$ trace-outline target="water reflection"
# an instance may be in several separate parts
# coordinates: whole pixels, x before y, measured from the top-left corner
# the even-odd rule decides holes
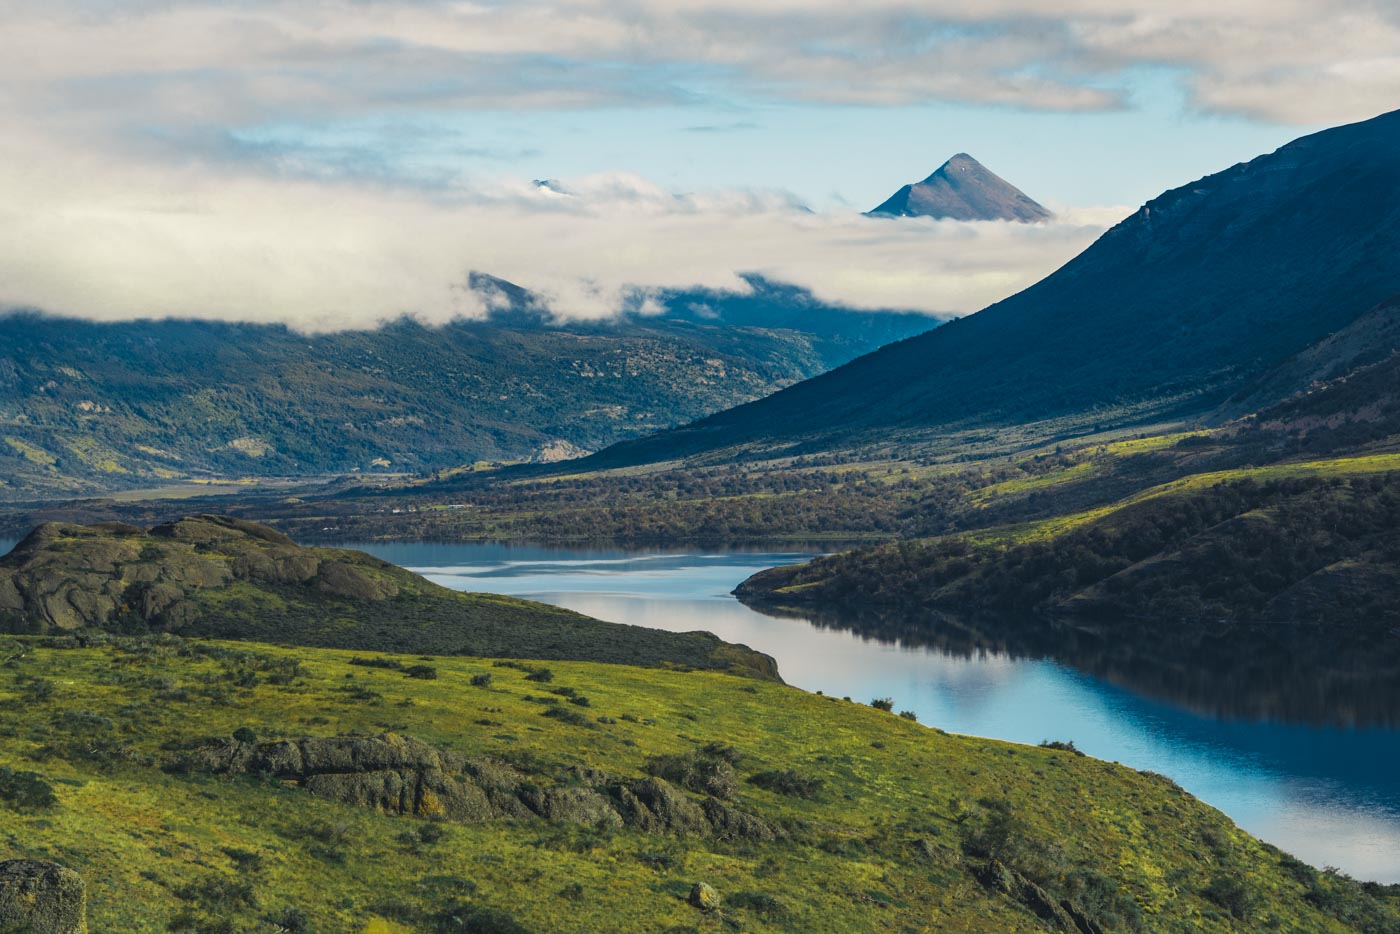
[[[1128,623],[1104,626],[1033,618],[970,619],[930,612],[913,615],[888,612],[798,612],[756,605],[758,612],[797,619],[824,628],[851,631],[886,642],[937,649],[940,654],[959,656],[992,654],[1031,659],[1052,658],[1119,687],[1212,717],[1343,726],[1400,726],[1400,638],[1390,631],[1338,631],[1337,627],[1206,625],[1163,627]]]

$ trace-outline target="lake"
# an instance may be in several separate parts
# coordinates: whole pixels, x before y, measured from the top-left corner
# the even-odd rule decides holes
[[[812,553],[579,551],[504,545],[376,544],[356,546],[455,589],[509,594],[551,602],[604,620],[679,631],[703,629],[775,656],[785,681],[800,688],[863,701],[890,696],[899,710],[914,710],[921,722],[955,732],[1032,744],[1047,739],[1071,740],[1090,755],[1169,775],[1198,797],[1221,809],[1245,829],[1316,866],[1336,866],[1361,879],[1400,883],[1400,731],[1392,726],[1318,726],[1213,714],[1197,695],[1187,707],[1137,693],[1120,677],[1110,683],[1062,663],[989,651],[959,652],[896,644],[798,618],[774,618],[743,607],[729,593],[742,579],[763,568],[806,559]]]

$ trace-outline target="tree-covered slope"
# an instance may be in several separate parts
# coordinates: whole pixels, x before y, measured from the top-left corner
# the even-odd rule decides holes
[[[0,747],[0,857],[53,859],[85,877],[93,931],[541,932],[722,930],[836,932],[891,930],[1120,932],[1393,931],[1398,918],[1393,890],[1317,871],[1254,839],[1162,777],[1053,749],[953,736],[860,704],[719,674],[560,662],[548,674],[464,658],[430,659],[431,679],[407,672],[423,662],[327,650],[143,638],[89,642],[31,637],[0,641],[0,702],[6,710]]]
[[[619,444],[591,459],[595,466],[647,463],[688,456],[733,457],[798,450],[818,451],[943,438],[959,430],[1041,424],[1040,435],[1163,415],[1204,413],[1262,373],[1349,324],[1396,291],[1400,277],[1400,111],[1301,138],[1274,152],[1165,193],[1104,234],[1085,252],[1039,283],[987,309],[932,332],[905,340],[769,397],[655,436]]]
[[[183,321],[91,322],[23,314],[0,316],[0,497],[13,498],[148,485],[169,478],[215,476],[315,476],[327,473],[391,471],[423,473],[480,461],[546,460],[598,449],[618,440],[673,426],[776,390],[937,323],[910,313],[862,313],[821,305],[804,292],[755,278],[752,295],[672,294],[676,312],[663,316],[628,315],[602,323],[554,323],[518,288],[500,294],[510,306],[487,319],[427,327],[406,318],[373,330],[307,336],[280,326]]]
[[[1120,628],[1256,623],[1316,624],[1366,640],[1391,642],[1400,614],[1395,598],[1400,580],[1400,478],[1394,458],[1384,456],[1190,477],[1135,496],[1121,504],[1005,530],[897,542],[759,573],[736,591],[746,602],[794,608],[839,605],[942,609],[959,613],[1044,614],[1092,618]]]
[[[542,659],[577,659],[645,665],[667,664],[738,670],[761,677],[778,676],[771,658],[705,633],[674,633],[604,622],[548,605],[496,595],[458,593],[361,552],[324,548],[303,548],[270,528],[226,517],[200,515],[146,530],[114,523],[86,526],[52,523],[40,526],[0,562],[0,632],[31,633],[74,631],[169,632],[301,645]]]

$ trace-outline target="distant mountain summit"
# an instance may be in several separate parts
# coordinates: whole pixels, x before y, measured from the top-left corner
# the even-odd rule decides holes
[[[1400,291],[1400,110],[1370,120],[1305,136],[1275,151],[1164,193],[1105,233],[1083,253],[1040,282],[977,313],[888,346],[770,396],[658,435],[617,444],[576,469],[651,463],[705,454],[725,458],[824,453],[899,442],[954,447],[970,437],[996,439],[1000,428],[1018,426],[1013,443],[1159,419],[1203,416],[1243,391],[1249,401],[1230,403],[1229,415],[1256,409],[1389,357],[1391,331],[1383,314],[1271,374],[1277,367],[1355,322]]]
[[[873,216],[927,217],[968,221],[1010,220],[1029,223],[1053,219],[1054,214],[964,152],[957,153],[923,181],[903,187],[886,201],[868,213]]]

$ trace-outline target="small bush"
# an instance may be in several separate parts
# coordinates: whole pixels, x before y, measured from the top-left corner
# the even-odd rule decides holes
[[[893,708],[893,702],[892,698],[887,697],[885,698],[875,698],[870,702],[870,706],[878,710],[888,712],[892,712]]]
[[[590,725],[586,717],[579,713],[567,709],[561,706],[552,706],[542,712],[543,716],[561,721],[570,725],[579,726]]]
[[[725,898],[726,905],[731,908],[748,910],[758,915],[761,919],[769,921],[780,920],[786,917],[788,913],[787,906],[779,899],[766,893],[754,892],[739,892],[730,895]]]
[[[248,727],[241,727],[232,734],[233,739],[241,743],[252,745],[257,743],[259,738],[256,732]]]
[[[407,677],[425,680],[436,680],[438,677],[438,670],[434,667],[427,665],[414,665],[408,667],[403,670]]]
[[[1044,740],[1038,745],[1042,748],[1050,749],[1068,752],[1080,757],[1084,757],[1085,753],[1078,749],[1073,741],[1058,741]]]
[[[544,667],[531,670],[526,676],[524,680],[540,683],[550,683],[553,679],[553,672],[549,669]]]
[[[261,855],[255,852],[239,848],[223,848],[224,854],[233,862],[236,869],[242,873],[249,873],[258,871],[262,866],[263,861]]]
[[[1234,917],[1242,921],[1248,920],[1253,913],[1258,903],[1258,895],[1239,874],[1218,875],[1200,892],[1203,896],[1227,911]]]
[[[395,659],[385,658],[365,658],[355,657],[350,660],[349,664],[357,666],[367,667],[391,670],[401,670],[405,667],[401,662]]]
[[[489,673],[479,673],[471,677],[470,682],[471,686],[484,688],[489,687],[492,683],[492,675]]]
[[[467,904],[453,904],[437,912],[432,919],[430,931],[457,934],[530,934],[529,930],[516,921],[509,913],[501,910]]]
[[[807,776],[792,770],[785,769],[761,772],[750,777],[749,782],[763,789],[786,796],[807,799],[815,798],[820,792],[824,784],[822,780]]]
[[[908,710],[904,710],[899,713],[899,716],[904,719],[917,722],[917,715],[914,711]]]
[[[55,806],[58,802],[52,787],[40,774],[26,771],[17,772],[8,767],[0,767],[0,799],[12,809],[18,811],[46,810]]]

